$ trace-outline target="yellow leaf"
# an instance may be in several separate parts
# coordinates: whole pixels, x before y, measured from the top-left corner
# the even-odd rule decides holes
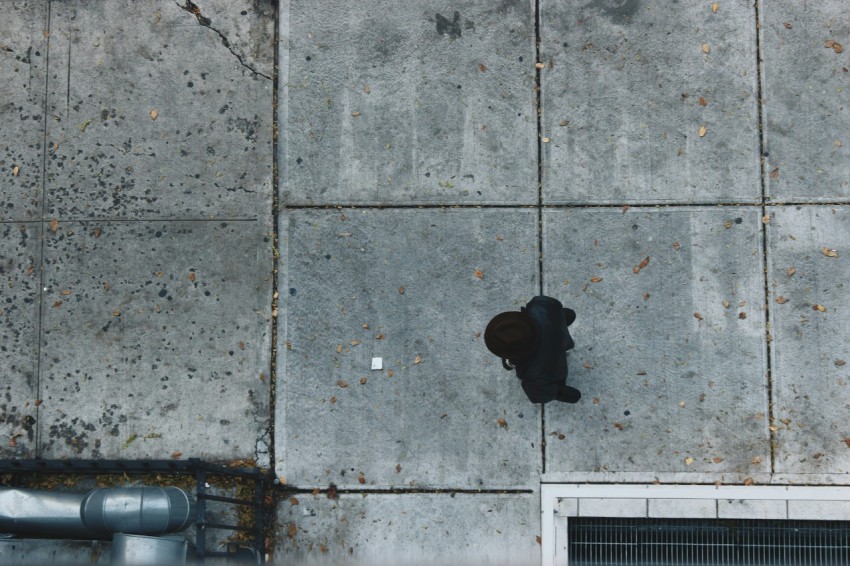
[[[838,253],[837,250],[824,247],[821,251],[822,251],[823,255],[827,256],[828,257],[834,257],[832,258],[838,257]]]
[[[703,53],[707,54],[710,53],[710,48],[709,44],[705,43],[703,44],[702,45],[702,49]]]
[[[419,355],[417,355],[414,359],[414,364],[420,364],[423,360],[423,358]]]
[[[689,456],[684,459],[684,463],[689,466],[692,464],[693,464],[694,460],[693,458]]]
[[[719,8],[719,3],[716,2],[712,4],[712,11],[713,13],[717,13]]]
[[[506,429],[508,429],[508,425],[505,419],[503,418],[499,418],[497,421],[498,425],[503,428]]]
[[[156,109],[152,109],[150,112],[150,115],[151,119],[155,121],[157,119],[158,115],[158,113]]]
[[[787,276],[793,276],[796,272],[796,268],[792,266],[793,267],[789,267],[786,272]]]
[[[19,175],[20,167],[16,165],[16,166],[13,167],[12,171],[12,175],[16,177]]]
[[[703,137],[706,135],[707,131],[707,130],[706,126],[702,125],[704,126],[700,126],[698,133],[699,137]]]
[[[360,117],[361,115],[361,113],[359,111],[355,111],[350,114],[354,117]]]
[[[815,304],[814,306],[813,304],[813,310],[815,310],[819,312],[826,312],[827,310],[824,306],[819,304]]]
[[[50,225],[50,230],[55,234],[58,230],[59,225],[58,220],[54,219],[51,220]]]
[[[593,277],[592,279],[591,277],[591,282],[596,283],[600,282],[602,281],[602,277]]]
[[[338,380],[337,383],[338,386],[342,388],[347,388],[348,386],[348,382],[344,380]]]

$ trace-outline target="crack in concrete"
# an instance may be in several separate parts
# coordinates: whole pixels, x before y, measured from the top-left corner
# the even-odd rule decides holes
[[[211,26],[212,19],[203,16],[199,7],[191,0],[185,0],[185,6],[175,0],[175,4],[183,10],[192,14],[196,17],[200,25],[209,29],[217,33],[220,38],[222,43],[237,59],[242,66],[255,74],[265,78],[272,81],[271,77],[257,70],[245,63],[242,57],[232,48],[228,39],[221,31]]]

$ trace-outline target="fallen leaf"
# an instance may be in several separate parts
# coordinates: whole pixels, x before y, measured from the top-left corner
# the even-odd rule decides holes
[[[101,229],[99,228],[95,228],[93,232],[93,234],[95,238],[99,238],[102,233]]]
[[[585,362],[581,365],[586,369],[593,369],[593,367],[589,362]]]
[[[401,472],[402,468],[403,467],[399,464],[398,464],[395,466],[395,470],[397,474]]]
[[[788,302],[788,299],[783,296],[778,296],[777,298],[776,296],[775,302],[779,304],[784,304]]]
[[[27,268],[26,275],[30,276],[31,275],[35,272],[35,266],[31,265]]]
[[[171,453],[171,458],[174,459],[178,459],[182,456],[182,452],[178,451],[175,451]]]
[[[651,296],[650,293],[646,292],[643,297],[644,300],[648,300]]]
[[[738,316],[739,319],[743,320],[747,318],[747,314],[744,312],[740,312]]]
[[[240,341],[239,344],[239,348],[240,350],[244,350],[245,349],[245,345],[244,341]]]
[[[196,279],[196,273],[194,272],[190,272],[188,276],[188,279],[192,282],[194,282]]]
[[[785,419],[780,419],[780,422],[787,426],[792,422],[791,419],[787,419],[787,418]]]
[[[639,370],[636,375],[640,376],[644,376],[647,375],[647,372],[643,370]]]
[[[712,4],[712,11],[713,13],[717,13],[719,8],[719,3],[716,2]]]
[[[700,97],[699,100],[700,107],[701,106],[707,106],[708,102],[704,97]]]
[[[361,325],[363,329],[369,329],[370,327],[368,323],[365,323]]]
[[[747,486],[750,486],[754,484],[754,480],[750,477],[744,478],[743,485]]]
[[[299,501],[296,497],[290,497],[289,500],[290,505],[294,506],[299,505],[300,502]]]
[[[558,433],[557,436],[559,440],[563,440],[567,437],[562,433]]]
[[[385,337],[386,336],[382,333],[380,333],[375,336],[375,339],[380,340],[384,339]]]
[[[366,482],[366,480],[364,474],[361,472],[358,477],[358,482],[361,484],[365,484]]]
[[[774,425],[771,425],[768,427],[771,432],[776,432],[778,429],[779,428]]]
[[[398,290],[399,294],[403,294],[402,295],[405,293],[405,289],[402,285]]]
[[[681,247],[679,242],[677,241],[673,243],[672,246],[675,251],[679,251],[680,247]]]
[[[813,310],[815,310],[819,312],[826,312],[827,310],[824,306],[819,304],[815,304],[814,306],[813,304]]]
[[[787,276],[793,276],[796,272],[796,268],[794,267],[789,267],[786,272]]]
[[[544,69],[545,68],[545,64],[541,62],[537,62],[535,65],[535,69],[540,70]]]
[[[838,257],[838,253],[837,250],[824,247],[821,251],[822,251],[823,255],[834,258]]]
[[[569,122],[568,120],[563,120],[563,119],[559,121],[559,126],[566,126],[570,123]]]
[[[695,318],[700,321],[704,320],[703,316],[698,312],[694,312],[693,314],[694,318]]]
[[[776,168],[772,169],[769,175],[771,179],[777,179],[779,176],[779,167],[774,167]]]
[[[416,355],[418,356],[415,356],[413,364],[414,362],[415,366],[416,364],[420,364],[423,360],[423,359],[420,355]]]
[[[683,400],[681,400],[678,404],[680,408],[684,408],[686,405],[685,401]]]
[[[367,380],[367,376],[366,378],[365,376],[360,378],[359,383],[362,385],[366,384]]]
[[[702,49],[703,53],[708,54],[710,53],[710,48],[709,44],[705,43],[702,44]]]
[[[592,277],[590,281],[594,283],[597,283],[602,281],[602,277]]]
[[[39,406],[43,403],[43,401],[42,399],[38,399],[34,401],[34,406],[38,407]]]
[[[348,386],[348,382],[345,380],[339,380],[338,379],[337,384],[340,388],[347,388]]]
[[[502,241],[505,239],[500,235],[496,235],[495,237],[496,241]]]
[[[151,119],[155,121],[157,119],[158,115],[158,113],[156,109],[152,109],[150,112],[150,115]]]
[[[362,114],[358,111],[355,111],[351,113],[352,117],[360,117],[361,115]]]
[[[480,64],[479,65],[479,71],[482,72],[486,72],[487,70],[487,66],[482,63]]]
[[[641,261],[638,267],[641,269],[643,269],[647,266],[650,261],[650,257],[646,257],[645,259]]]
[[[343,349],[343,348],[342,344],[338,344],[336,348],[336,352],[338,353],[342,353]]]
[[[630,205],[624,205],[622,208],[622,213],[625,214],[630,209]]]
[[[318,496],[320,493],[320,489],[318,488],[314,488],[311,492],[312,495],[314,496]]]
[[[387,376],[390,378],[394,376],[394,374],[393,370],[389,369],[387,371]]]
[[[54,308],[59,308],[64,303],[60,300],[57,300],[53,305]]]
[[[761,412],[759,412],[755,414],[755,419],[758,420],[762,420],[765,416],[765,414]]]
[[[698,133],[699,137],[703,137],[706,135],[707,131],[707,127],[703,125],[704,126],[700,126]]]
[[[770,216],[768,215],[764,215],[762,218],[762,223],[766,225],[767,224],[769,224],[770,220]]]
[[[751,463],[754,465],[760,464],[762,461],[761,457],[757,456],[752,458]]]
[[[473,273],[475,277],[479,279],[483,279],[484,275],[483,271],[482,271],[479,269],[475,269]]]
[[[715,463],[718,464],[724,461],[725,460],[721,457],[715,457],[711,460]]]
[[[836,359],[834,363],[835,365],[840,367],[846,365],[846,361],[842,359]]]
[[[18,176],[20,171],[20,167],[16,165],[16,166],[13,167],[12,171],[12,175],[16,177]]]
[[[298,529],[297,529],[296,523],[292,522],[288,524],[287,535],[290,538],[294,538],[297,534]]]
[[[536,535],[535,538],[536,541],[538,545],[542,545],[542,540],[540,535]]]
[[[359,340],[355,340],[357,339],[353,340],[350,343],[351,346],[356,346],[360,344],[362,342]]]
[[[689,456],[684,459],[684,463],[689,466],[692,464],[693,464],[694,460],[693,458]]]
[[[789,22],[784,22],[784,24],[783,24],[786,29],[792,29],[793,25]]]
[[[508,429],[508,425],[505,419],[504,418],[500,418],[497,420],[497,424],[501,427],[505,429]]]
[[[54,219],[51,220],[50,225],[50,229],[54,234],[58,231],[59,225],[58,220]]]
[[[594,397],[592,400],[593,405],[594,404],[598,404],[600,403],[600,399],[598,397]]]
[[[121,315],[121,311],[117,309],[115,311],[114,309],[113,313],[112,313],[114,317],[120,317]]]
[[[846,444],[849,449],[850,447],[850,437],[843,439],[844,443]]]
[[[366,94],[369,94],[371,91],[370,86],[367,84],[365,84],[363,89]]]
[[[552,140],[548,137],[543,137],[541,141],[544,143],[550,143],[551,141]]]
[[[619,422],[616,422],[613,424],[614,428],[615,428],[619,430],[624,430],[624,426],[623,424]]]

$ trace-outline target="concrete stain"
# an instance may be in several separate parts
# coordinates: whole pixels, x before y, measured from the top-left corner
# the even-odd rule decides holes
[[[631,23],[632,19],[639,9],[641,5],[641,0],[595,0],[581,7],[584,9],[601,9],[602,13],[613,23],[619,25],[625,25]]]

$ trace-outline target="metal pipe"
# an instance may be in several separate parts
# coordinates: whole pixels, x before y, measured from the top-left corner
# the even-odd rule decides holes
[[[138,487],[134,488],[100,488],[81,494],[9,488],[0,488],[0,531],[23,535],[59,538],[110,539],[115,532],[144,535],[156,535],[183,530],[191,523],[193,512],[193,505],[187,493],[176,487]]]

